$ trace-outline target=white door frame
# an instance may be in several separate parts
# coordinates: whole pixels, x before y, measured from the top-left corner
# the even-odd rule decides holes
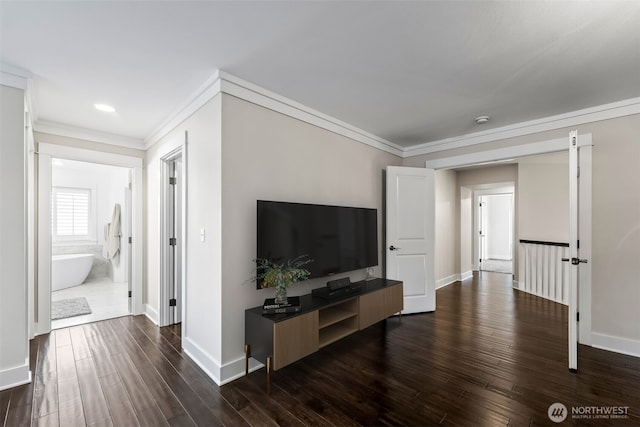
[[[169,243],[172,216],[167,214],[172,207],[172,200],[170,194],[171,188],[169,184],[170,170],[170,163],[178,159],[182,162],[178,183],[180,185],[181,197],[179,209],[181,209],[180,222],[177,226],[181,231],[177,234],[183,238],[176,243],[182,247],[179,253],[181,268],[180,274],[182,283],[182,291],[180,297],[181,308],[174,311],[184,317],[184,301],[186,277],[186,181],[186,138],[185,145],[178,146],[161,157],[160,170],[161,181],[160,190],[160,272],[158,326],[168,326],[171,322],[171,310],[169,306],[169,295],[171,295],[171,279],[172,269]]]
[[[451,169],[466,166],[470,166],[494,162],[498,162],[521,157],[568,151],[567,137],[526,144],[443,158],[425,161],[425,167],[432,169]],[[587,269],[581,266],[579,303],[580,307],[580,317],[578,338],[580,343],[590,345],[592,332],[591,323],[592,314],[591,297],[591,268],[589,262]],[[580,173],[582,178],[589,176],[588,181],[581,179],[581,193],[580,204],[581,226],[590,229],[591,225],[591,210],[592,188],[591,182],[592,170],[591,155],[587,158],[582,160]],[[592,146],[592,133],[578,134],[578,143],[582,145],[587,143]],[[583,247],[591,248],[591,233],[588,233],[588,239],[581,239],[581,253]]]
[[[88,162],[130,168],[132,172],[131,188],[132,194],[132,241],[131,248],[133,261],[131,265],[132,289],[132,314],[143,314],[143,306],[142,274],[143,266],[143,185],[142,158],[46,143],[38,143],[38,178],[37,245],[37,270],[34,297],[30,302],[34,310],[34,329],[35,335],[51,332],[51,203],[51,159],[56,158]]]

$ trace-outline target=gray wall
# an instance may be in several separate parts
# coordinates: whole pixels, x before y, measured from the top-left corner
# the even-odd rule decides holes
[[[244,309],[261,304],[265,298],[273,297],[273,289],[255,290],[255,284],[244,284],[251,274],[256,250],[256,200],[260,199],[377,208],[379,225],[379,261],[383,263],[385,253],[382,249],[383,195],[383,170],[390,165],[401,165],[401,158],[309,124],[228,95],[223,95],[222,147],[223,267],[223,362],[242,358],[244,341]],[[307,294],[314,287],[324,286],[327,279],[320,278],[290,287],[291,295]],[[365,278],[364,270],[348,274],[354,281]],[[382,274],[379,267],[375,274]]]
[[[25,128],[24,91],[16,88],[0,85],[0,266],[0,389],[28,381],[30,377],[29,369],[27,295],[27,252],[26,237],[27,233]]]

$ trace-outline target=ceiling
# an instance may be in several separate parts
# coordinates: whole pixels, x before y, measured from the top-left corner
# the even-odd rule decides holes
[[[20,69],[32,73],[31,88],[36,125],[49,123],[98,131],[144,141],[219,69],[404,147],[408,147],[628,99],[640,97],[640,1],[511,1],[507,2],[393,1],[44,1],[0,1],[0,60],[5,70]],[[116,113],[104,113],[93,109],[98,102],[114,105]],[[473,118],[482,115],[492,116],[488,124],[476,125]]]

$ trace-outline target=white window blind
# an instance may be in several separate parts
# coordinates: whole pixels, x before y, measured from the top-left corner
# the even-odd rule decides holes
[[[89,239],[90,235],[89,229],[91,209],[91,189],[54,187],[52,193],[52,229],[54,238],[67,240],[72,239],[76,240]]]

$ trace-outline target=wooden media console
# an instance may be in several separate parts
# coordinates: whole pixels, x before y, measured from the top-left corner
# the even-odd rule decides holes
[[[356,290],[331,298],[324,298],[311,294],[300,296],[300,312],[267,315],[262,313],[262,306],[245,310],[245,367],[248,374],[248,359],[252,357],[266,365],[268,379],[271,372],[288,365],[346,336],[363,329],[396,313],[400,313],[403,308],[403,291],[402,282],[384,279],[375,279],[354,283]]]

